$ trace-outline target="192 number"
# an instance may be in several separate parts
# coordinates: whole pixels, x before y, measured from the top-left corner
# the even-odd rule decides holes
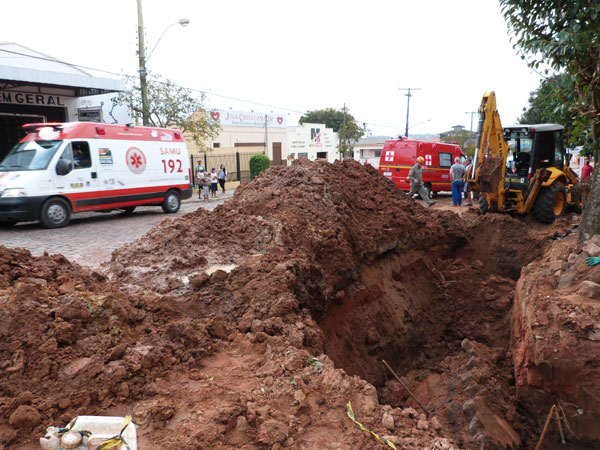
[[[182,168],[182,164],[181,160],[162,160],[163,165],[163,169],[165,173],[170,172],[168,173],[179,172],[177,173],[183,172]],[[176,167],[177,165],[177,169],[176,171]]]

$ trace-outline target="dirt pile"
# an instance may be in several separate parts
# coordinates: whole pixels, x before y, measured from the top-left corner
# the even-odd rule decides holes
[[[544,257],[523,269],[523,273],[516,290],[513,323],[512,350],[519,399],[540,422],[544,420],[552,404],[559,403],[570,425],[569,437],[577,436],[582,441],[600,440],[600,266],[586,266],[586,258],[590,256],[600,256],[600,236],[594,236],[581,250],[577,250],[574,237],[557,242]]]
[[[342,302],[350,285],[359,278],[359,267],[388,253],[416,247],[433,248],[464,242],[463,228],[455,214],[431,212],[410,201],[374,171],[351,162],[328,164],[301,162],[288,169],[274,169],[238,191],[232,201],[209,214],[201,211],[155,228],[147,237],[114,254],[112,281],[104,280],[102,274],[89,274],[58,257],[37,259],[4,250],[3,264],[26,257],[27,264],[44,266],[51,260],[63,263],[37,284],[39,289],[15,300],[19,284],[32,276],[29,269],[7,278],[2,294],[4,322],[1,359],[6,362],[0,382],[0,440],[8,448],[36,440],[47,424],[63,425],[76,414],[134,414],[134,421],[142,425],[139,438],[144,449],[176,445],[182,448],[283,447],[302,448],[377,448],[381,443],[355,428],[345,412],[345,404],[351,400],[358,420],[404,448],[452,448],[443,436],[439,421],[431,421],[416,411],[380,406],[376,389],[364,380],[347,374],[323,354],[323,334],[317,323],[333,303]],[[67,280],[58,278],[73,271]]]
[[[87,272],[57,256],[33,258],[26,252],[0,250],[4,281],[0,278],[2,323],[0,333],[0,444],[12,448],[33,448],[46,425],[64,425],[77,414],[125,415],[132,412],[142,449],[167,448],[299,448],[381,448],[382,444],[353,425],[344,408],[350,400],[358,421],[401,448],[502,448],[530,443],[536,424],[518,409],[509,353],[512,295],[521,267],[542,253],[548,237],[569,227],[568,221],[534,230],[528,222],[498,215],[457,214],[422,208],[372,169],[350,161],[332,164],[297,160],[290,168],[276,167],[236,191],[233,199],[209,213],[201,209],[176,221],[164,221],[143,238],[114,252],[108,276]],[[386,370],[381,359],[389,362],[431,414],[425,414]]]
[[[155,381],[184,362],[187,366],[200,364],[201,359],[211,354],[212,340],[206,326],[187,321],[167,303],[152,295],[128,295],[109,283],[105,275],[95,272],[90,273],[60,256],[32,257],[28,251],[0,248],[0,373],[0,443],[4,448],[13,447],[19,442],[36,441],[43,429],[52,424],[63,425],[77,414],[98,413],[123,404],[129,399],[147,396],[156,391]],[[180,344],[182,333],[187,339],[186,345]],[[160,406],[154,412],[160,415]]]

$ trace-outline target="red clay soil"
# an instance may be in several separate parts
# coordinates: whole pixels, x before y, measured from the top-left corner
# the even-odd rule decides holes
[[[600,236],[596,235],[581,249],[577,249],[574,236],[558,242],[540,259],[524,268],[516,290],[513,320],[512,350],[519,401],[541,422],[547,416],[552,404],[560,405],[569,425],[567,432],[568,438],[589,442],[584,448],[598,448],[600,440],[600,265],[590,267],[585,264],[588,256],[600,256]],[[559,430],[553,425],[552,431],[556,436]]]
[[[526,220],[468,212],[460,218],[451,212],[428,209],[409,199],[374,170],[351,161],[334,163],[297,161],[290,167],[275,167],[236,191],[234,198],[210,212],[201,209],[178,220],[162,222],[143,238],[114,252],[108,275],[84,270],[59,256],[32,257],[27,251],[0,249],[0,447],[32,450],[48,425],[64,425],[76,415],[131,415],[138,427],[138,448],[349,449],[386,448],[369,434],[356,428],[346,415],[345,404],[351,400],[358,421],[403,448],[504,448],[530,442],[537,425],[518,410],[509,354],[510,315],[514,285],[522,266],[543,253],[548,237],[569,227],[567,220],[550,227],[535,228]],[[385,370],[380,359],[388,360],[431,412],[427,417]]]

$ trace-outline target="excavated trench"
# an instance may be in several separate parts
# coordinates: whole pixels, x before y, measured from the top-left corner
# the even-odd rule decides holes
[[[320,322],[325,338],[324,350],[338,366],[369,381],[377,387],[380,402],[394,406],[419,408],[417,404],[387,370],[381,360],[386,360],[401,377],[418,400],[440,420],[458,443],[466,448],[530,448],[537,425],[517,403],[509,351],[512,302],[516,282],[522,267],[543,253],[542,241],[533,239],[528,232],[530,225],[507,218],[489,216],[473,224],[468,231],[471,238],[467,245],[461,243],[422,249],[398,250],[386,253],[372,264],[361,267],[359,280],[346,288],[339,301],[330,306]]]
[[[504,215],[456,214],[424,208],[401,194],[375,170],[350,161],[331,164],[299,160],[290,167],[277,167],[237,190],[233,199],[209,214],[201,210],[174,221],[166,220],[141,239],[114,252],[109,276],[80,269],[59,256],[33,257],[25,251],[0,250],[0,290],[2,305],[0,384],[0,447],[10,448],[36,440],[48,424],[65,424],[78,414],[122,414],[124,405],[131,408],[151,448],[379,448],[380,443],[353,427],[343,414],[347,401],[353,401],[361,420],[381,433],[385,427],[403,444],[397,448],[432,448],[442,434],[464,449],[534,448],[541,424],[517,400],[510,343],[513,296],[522,268],[544,252],[548,238],[561,227],[544,227]],[[429,421],[419,420],[419,406],[385,368],[381,360],[386,360],[429,412]],[[383,425],[381,418],[386,404],[405,408],[395,412],[395,429]],[[547,267],[537,262],[522,273],[534,277]],[[344,376],[331,362],[352,376]],[[318,361],[323,351],[330,357]],[[568,251],[557,263],[568,260]],[[223,269],[208,273],[217,264]]]

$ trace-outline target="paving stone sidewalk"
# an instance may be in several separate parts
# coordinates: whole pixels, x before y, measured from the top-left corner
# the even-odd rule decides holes
[[[67,227],[56,229],[41,229],[38,222],[20,223],[10,228],[0,228],[0,245],[12,248],[18,247],[28,249],[34,255],[41,255],[45,251],[51,254],[62,254],[71,261],[94,268],[102,268],[104,264],[109,261],[113,251],[123,245],[141,237],[162,220],[171,220],[201,208],[211,210],[233,196],[233,190],[228,190],[225,194],[219,193],[217,198],[205,203],[198,199],[198,194],[194,193],[192,199],[184,200],[178,213],[169,215],[164,213],[160,207],[137,207],[136,211],[129,215],[116,211],[108,213],[83,213],[75,214]]]

